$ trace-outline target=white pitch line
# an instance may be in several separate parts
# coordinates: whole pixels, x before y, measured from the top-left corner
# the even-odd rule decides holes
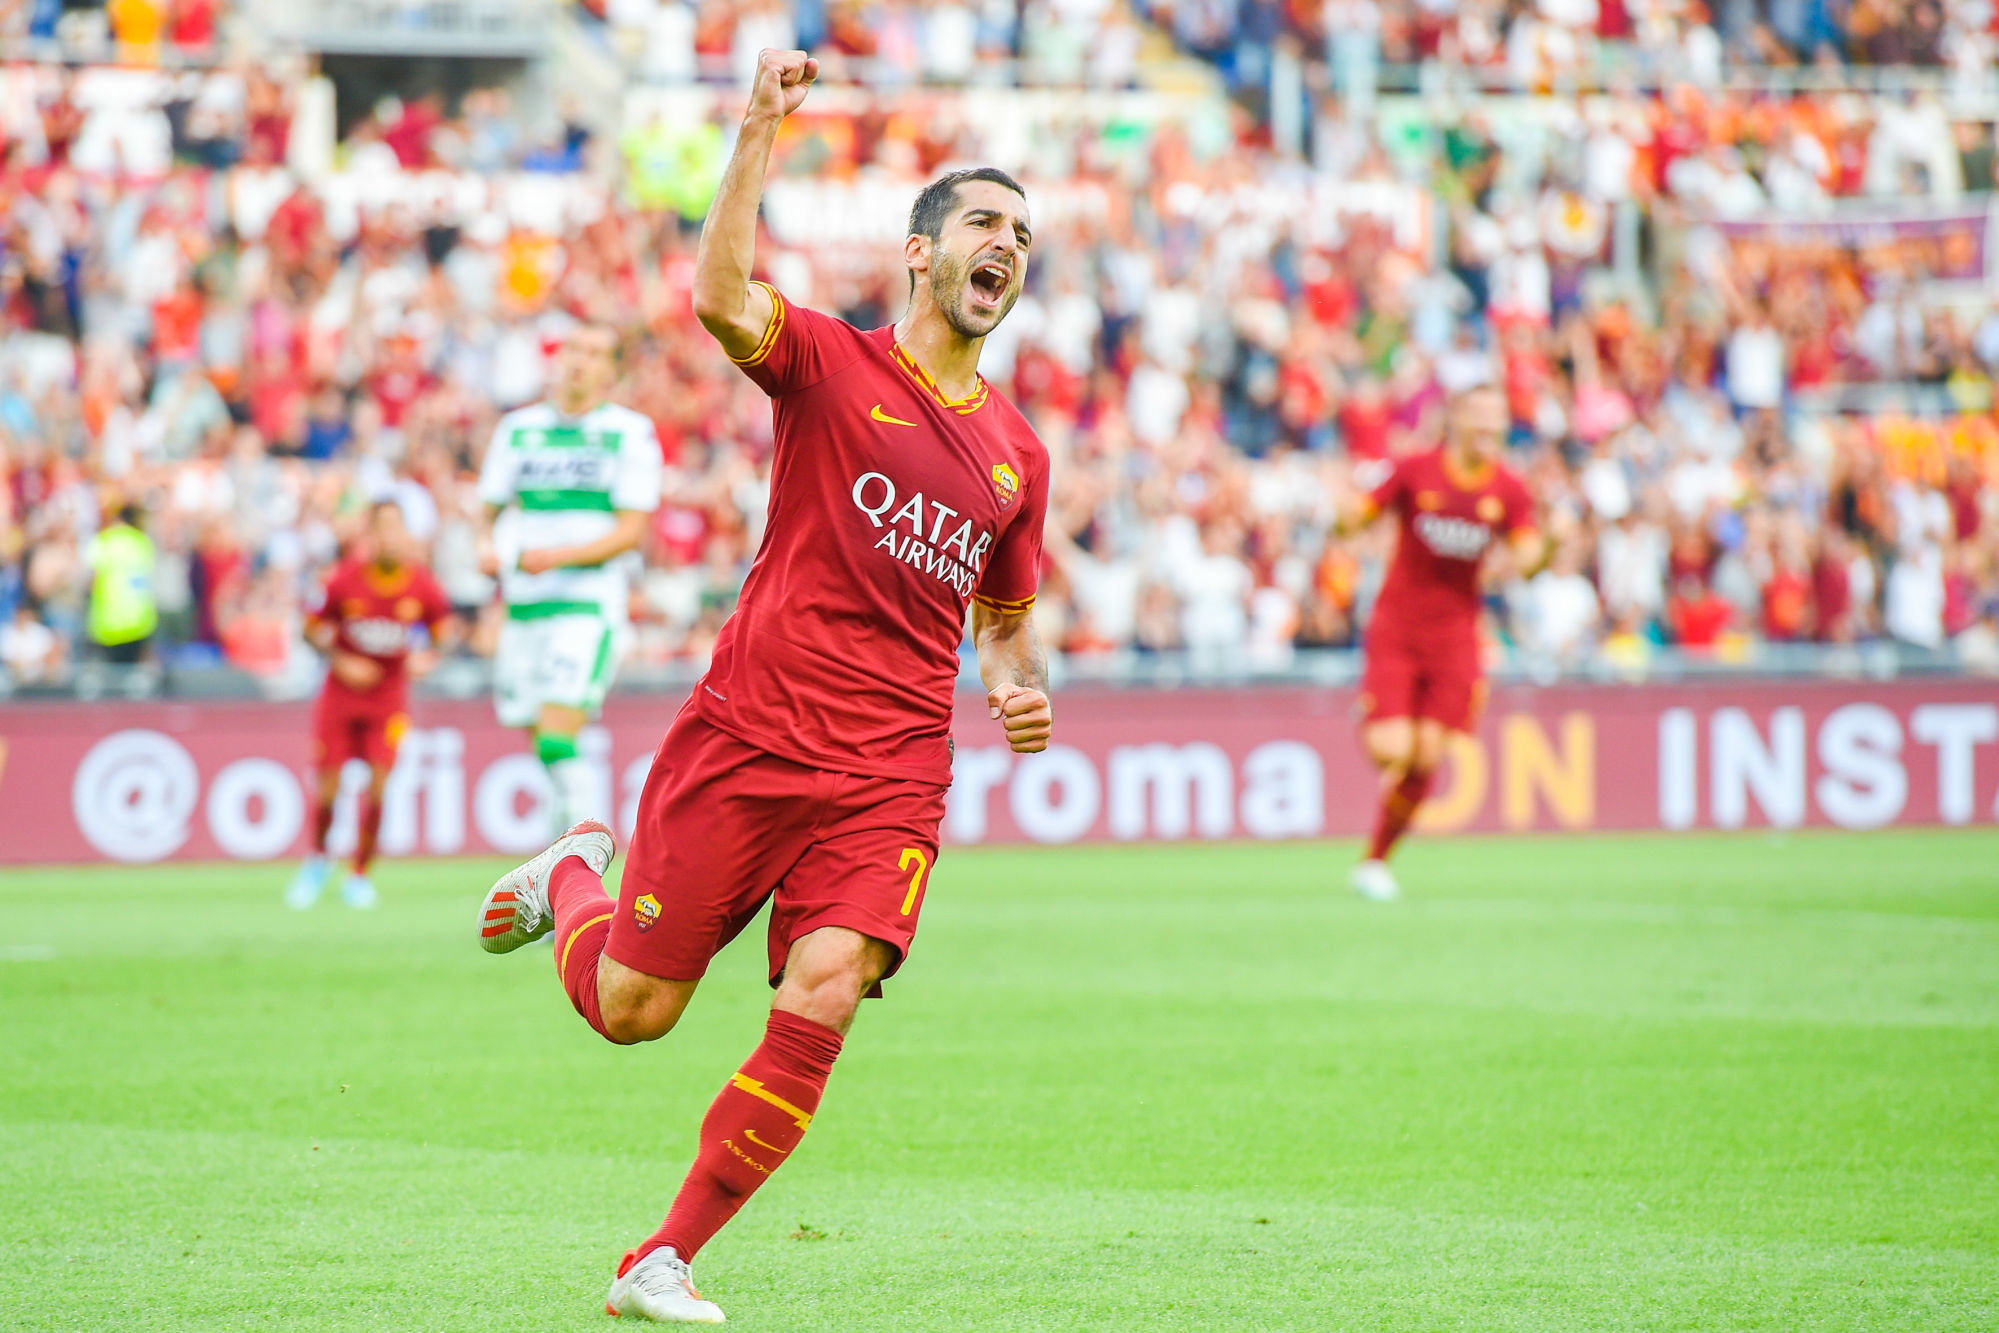
[[[0,945],[0,962],[32,962],[52,960],[57,954],[53,946],[43,945]]]

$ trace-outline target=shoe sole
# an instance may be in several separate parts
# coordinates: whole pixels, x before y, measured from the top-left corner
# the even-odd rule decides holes
[[[644,1322],[650,1322],[672,1324],[714,1326],[726,1322],[726,1318],[706,1319],[657,1319],[641,1312],[632,1315]],[[604,1307],[607,1315],[620,1318],[625,1317],[608,1299]]]
[[[544,937],[553,931],[553,920],[546,920],[541,924],[544,928],[530,934],[520,934],[515,931],[519,895],[510,887],[497,887],[489,892],[482,904],[480,912],[480,946],[489,953],[502,954],[510,952]]]
[[[515,932],[519,894],[514,886],[517,878],[536,859],[532,859],[510,872],[490,890],[482,902],[478,919],[481,949],[496,955],[511,952],[545,937],[554,930],[553,914],[548,914],[537,930],[528,935]],[[557,839],[556,844],[575,835],[596,832],[613,839],[612,854],[615,857],[615,841],[610,829],[599,821],[585,820],[568,829]]]

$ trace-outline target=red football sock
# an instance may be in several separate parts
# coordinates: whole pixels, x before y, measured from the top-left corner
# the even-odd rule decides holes
[[[365,874],[376,853],[379,832],[383,814],[383,804],[379,797],[363,795],[360,806],[358,836],[352,862],[353,872],[358,875]]]
[[[670,1246],[686,1262],[742,1207],[749,1197],[797,1146],[810,1122],[843,1041],[839,1032],[787,1011],[772,1010],[763,1042],[714,1100],[702,1123],[696,1159],[660,1228],[634,1251],[634,1261],[663,1246]]]
[[[1433,774],[1411,770],[1393,787],[1384,792],[1367,853],[1369,859],[1386,859],[1393,847],[1408,828],[1429,791]]]
[[[552,870],[548,895],[555,922],[554,939],[557,968],[566,993],[579,1014],[598,1032],[608,1038],[599,1006],[597,984],[599,966],[615,911],[615,903],[606,893],[601,879],[580,857],[570,856],[559,862]]]
[[[334,803],[329,801],[315,803],[311,848],[315,854],[324,855],[327,849],[327,842],[334,815]]]

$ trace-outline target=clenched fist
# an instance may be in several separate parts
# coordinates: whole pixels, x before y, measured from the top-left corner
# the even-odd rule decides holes
[[[746,115],[751,118],[762,117],[773,121],[780,120],[798,109],[819,74],[819,63],[802,50],[782,51],[766,49],[760,52]]]
[[[1052,733],[1052,712],[1049,698],[1041,691],[1009,683],[999,685],[989,692],[988,701],[991,718],[1002,722],[1007,741],[1015,753],[1037,753],[1046,749]]]

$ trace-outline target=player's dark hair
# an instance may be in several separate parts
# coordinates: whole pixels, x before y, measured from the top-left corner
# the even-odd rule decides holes
[[[976,167],[950,172],[925,187],[913,202],[906,235],[920,235],[934,242],[939,239],[945,221],[957,204],[958,189],[961,185],[976,181],[995,183],[1013,191],[1025,200],[1025,190],[1012,176],[997,167]],[[909,272],[909,286],[913,294],[915,284],[915,271]]]
[[[1009,174],[995,167],[978,167],[959,170],[946,174],[924,188],[912,205],[907,234],[924,236],[934,241],[940,237],[943,224],[956,204],[958,188],[967,182],[982,181],[998,184],[1026,198],[1024,188]]]

